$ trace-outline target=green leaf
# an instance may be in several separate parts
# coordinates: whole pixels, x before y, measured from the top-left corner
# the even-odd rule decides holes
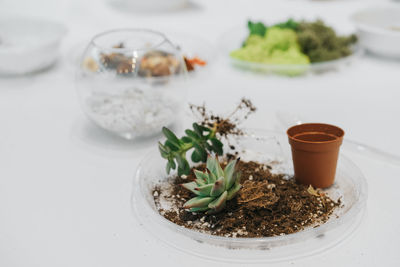
[[[164,145],[162,145],[159,141],[158,146],[159,150],[162,157],[164,158],[168,158],[169,153],[168,152],[165,148]]]
[[[217,177],[223,177],[224,175],[224,173],[217,158],[217,157],[208,156],[206,165],[207,169]]]
[[[203,132],[199,125],[197,123],[193,123],[193,128],[197,134],[201,137],[203,137]]]
[[[192,212],[200,212],[205,211],[209,209],[208,206],[204,206],[206,207],[202,207],[190,208],[191,213]]]
[[[219,175],[219,173],[217,165],[219,165],[219,164],[218,160],[214,157],[210,156],[208,156],[206,164],[207,169],[211,172],[210,173],[214,174],[214,176],[218,177],[224,175]]]
[[[194,170],[194,173],[197,179],[200,179],[204,181],[205,182],[209,181],[208,180],[208,176],[207,173],[202,172],[198,170]]]
[[[193,147],[194,145],[195,150],[199,155],[201,159],[202,162],[205,162],[207,159],[207,151],[201,146],[196,142],[193,142]]]
[[[216,213],[220,211],[225,207],[227,198],[227,190],[216,199],[207,205],[211,209],[210,212],[206,212],[209,214]]]
[[[178,174],[179,176],[184,175],[188,175],[190,172],[190,168],[187,168],[183,167],[183,168],[179,166],[178,167]]]
[[[167,162],[166,166],[166,170],[167,174],[169,174],[171,170],[171,167],[170,162]]]
[[[202,133],[207,132],[211,132],[211,129],[202,125],[197,124],[199,128],[202,132]]]
[[[181,141],[185,143],[191,143],[192,141],[192,139],[186,136],[185,136],[181,138]]]
[[[174,144],[168,140],[165,141],[165,146],[172,150],[173,151],[178,151],[179,149],[179,147],[178,147]]]
[[[204,144],[206,149],[211,152],[212,150],[213,152],[213,148],[209,143],[205,142]]]
[[[194,181],[199,187],[202,186],[206,185],[207,184],[203,181],[205,180],[199,179],[195,179]]]
[[[203,197],[200,196],[193,198],[186,202],[183,207],[186,208],[204,207],[208,205],[208,204],[214,200],[214,198],[210,197]]]
[[[223,144],[219,140],[215,138],[212,138],[210,139],[213,145],[213,147],[215,151],[218,155],[222,155],[223,153],[223,148],[222,150]]]
[[[202,161],[202,157],[201,156],[197,151],[196,149],[195,152],[194,150],[191,156],[192,161],[196,163]]]
[[[227,199],[227,200],[231,200],[232,198],[236,196],[237,192],[241,189],[241,185],[238,183],[236,184],[232,187],[232,188],[228,190]]]
[[[179,140],[174,133],[167,128],[165,127],[163,127],[162,130],[163,134],[165,135],[169,142],[170,142],[175,145],[175,146],[179,148],[180,147],[180,143]]]
[[[207,175],[209,176],[209,180],[208,183],[215,183],[215,182],[217,179],[217,177],[211,172]]]
[[[200,195],[200,192],[194,189],[198,187],[198,185],[194,182],[188,182],[190,183],[185,183],[181,185],[184,188],[192,192],[197,195]]]
[[[201,196],[210,196],[211,191],[214,185],[212,184],[209,184],[205,185],[195,188],[196,192],[197,190]]]
[[[236,163],[236,160],[231,160],[227,165],[224,170],[224,174],[226,185],[226,189],[228,189],[234,184],[236,176],[235,178],[234,175]]]
[[[183,158],[185,157],[179,154],[176,154],[175,158],[176,158],[178,165],[178,166],[183,167],[187,164],[188,164],[186,158]]]
[[[168,159],[168,161],[172,169],[175,169],[176,167],[176,165],[173,159]]]
[[[225,191],[225,182],[224,177],[220,177],[214,184],[211,190],[210,195],[213,197],[219,196],[221,194]]]
[[[252,21],[248,21],[248,28],[250,32],[250,35],[259,35],[263,37],[264,37],[267,30],[267,28],[262,22],[254,23]]]
[[[185,133],[191,138],[195,140],[201,139],[200,138],[200,136],[195,132],[189,129],[187,129],[186,131],[185,129]]]

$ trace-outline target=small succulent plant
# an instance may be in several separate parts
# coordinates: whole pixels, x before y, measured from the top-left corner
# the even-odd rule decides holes
[[[230,161],[224,169],[222,169],[217,157],[208,156],[206,166],[209,172],[205,172],[194,170],[194,173],[196,177],[195,181],[183,184],[182,186],[197,195],[197,196],[186,202],[183,207],[193,212],[201,212],[206,211],[207,214],[212,214],[217,213],[226,207],[226,201],[230,200],[235,197],[235,196],[241,187],[240,182],[240,173],[237,171],[236,166],[237,160]]]

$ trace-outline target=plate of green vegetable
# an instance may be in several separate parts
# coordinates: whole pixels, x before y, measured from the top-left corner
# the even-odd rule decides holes
[[[292,76],[304,74],[310,71],[315,72],[322,72],[336,68],[341,65],[346,65],[357,56],[362,54],[362,50],[359,46],[356,34],[340,35],[331,27],[326,25],[322,20],[310,21],[298,21],[290,19],[285,22],[273,24],[268,26],[261,22],[248,21],[247,28],[236,28],[223,35],[220,42],[222,48],[224,52],[228,51],[231,64],[240,68],[265,73],[270,72]]]

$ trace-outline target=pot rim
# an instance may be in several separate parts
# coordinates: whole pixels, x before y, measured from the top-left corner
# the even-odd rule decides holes
[[[304,123],[296,125],[295,125],[289,128],[286,132],[286,133],[290,140],[291,141],[299,143],[310,144],[330,144],[334,143],[339,142],[343,139],[345,132],[343,129],[337,126],[331,124],[321,123]],[[295,138],[290,132],[291,130],[300,126],[304,126],[307,125],[318,125],[331,127],[340,131],[341,133],[339,136],[335,135],[337,138],[333,139],[335,140],[321,141],[308,141]],[[305,134],[308,131],[304,131]]]

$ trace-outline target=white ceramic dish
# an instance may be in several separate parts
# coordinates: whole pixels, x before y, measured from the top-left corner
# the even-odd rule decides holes
[[[261,73],[270,73],[281,74],[290,76],[294,76],[309,73],[318,73],[328,71],[335,70],[345,65],[347,65],[363,54],[363,49],[358,45],[354,45],[352,48],[353,52],[351,55],[339,59],[305,65],[295,64],[267,64],[251,62],[235,59],[229,56],[230,52],[240,48],[243,42],[247,37],[249,33],[248,28],[244,26],[238,26],[223,34],[219,39],[219,49],[221,53],[226,58],[230,65],[240,69]]]
[[[160,215],[155,205],[152,193],[153,187],[168,178],[165,172],[165,161],[160,156],[158,151],[154,151],[144,158],[137,171],[133,186],[132,206],[137,217],[144,227],[158,238],[170,245],[182,251],[209,259],[233,262],[269,262],[293,259],[325,251],[341,242],[353,232],[362,218],[367,196],[367,183],[359,169],[348,159],[341,155],[339,160],[335,183],[332,187],[325,191],[334,199],[341,197],[344,206],[334,213],[340,217],[333,216],[324,224],[316,228],[309,228],[300,232],[283,236],[260,238],[237,238],[213,236],[184,228],[169,221]],[[241,158],[245,160],[256,160],[262,162],[277,161],[281,164],[275,164],[275,171],[291,174],[292,170],[290,156],[290,149],[286,135],[271,131],[248,131],[253,133],[241,138],[235,145],[238,151],[244,150],[249,153],[241,154]]]
[[[400,7],[396,6],[387,6],[385,7],[371,7],[354,13],[351,17],[357,28],[361,45],[371,52],[380,55],[393,58],[394,57],[400,59]]]
[[[66,28],[61,24],[55,22],[33,18],[13,17],[15,18],[0,18],[0,75],[19,75],[38,71],[46,68],[53,64],[56,60],[58,55],[60,43],[62,38],[66,33]]]
[[[156,12],[169,11],[179,9],[185,7],[188,1],[186,0],[148,0],[144,1],[140,0],[109,0],[109,2],[119,8],[122,8],[134,11],[158,11]]]

